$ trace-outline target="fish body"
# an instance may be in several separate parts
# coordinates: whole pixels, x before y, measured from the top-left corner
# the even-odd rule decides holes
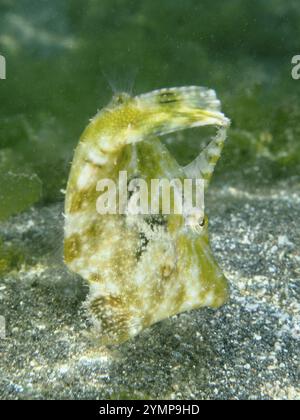
[[[89,284],[90,289],[87,306],[92,319],[104,343],[120,343],[134,336],[147,327],[172,315],[204,306],[216,308],[222,305],[228,297],[227,281],[213,256],[209,242],[207,217],[188,223],[184,214],[131,214],[129,210],[112,214],[99,214],[96,207],[99,194],[98,181],[104,179],[117,180],[120,173],[126,172],[128,180],[143,179],[149,188],[153,179],[202,179],[207,187],[223,146],[229,121],[220,111],[220,104],[213,90],[199,87],[184,87],[159,90],[133,97],[126,94],[116,95],[110,104],[94,117],[83,133],[75,152],[67,187],[65,205],[64,260],[69,269],[83,277]],[[158,136],[201,125],[214,125],[218,127],[217,135],[194,161],[182,168],[160,140]],[[133,190],[129,203],[135,198]]]

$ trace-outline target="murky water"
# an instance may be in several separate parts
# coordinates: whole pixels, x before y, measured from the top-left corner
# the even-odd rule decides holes
[[[300,29],[300,7],[297,1],[195,1],[70,0],[43,2],[32,0],[2,0],[0,4],[0,354],[0,398],[173,398],[300,399],[299,371],[300,305],[300,234],[299,225],[300,118],[298,64]],[[137,94],[160,88],[185,85],[207,86],[216,90],[224,111],[232,122],[225,148],[206,199],[206,209],[210,217],[210,237],[215,254],[230,283],[231,298],[228,304],[219,310],[196,310],[162,321],[123,345],[105,348],[90,331],[90,322],[83,306],[88,290],[83,280],[67,271],[62,262],[63,200],[73,152],[82,131],[92,116],[118,91]],[[211,135],[211,130],[198,128],[162,138],[164,143],[180,163],[187,164],[195,157]]]

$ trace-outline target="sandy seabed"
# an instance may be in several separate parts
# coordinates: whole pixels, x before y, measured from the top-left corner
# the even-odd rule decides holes
[[[176,316],[154,325],[134,339],[120,346],[106,348],[99,345],[97,339],[89,333],[89,324],[82,305],[88,288],[84,282],[66,271],[60,261],[62,230],[61,204],[32,209],[1,224],[0,233],[4,240],[13,245],[25,247],[31,258],[19,271],[14,270],[0,278],[0,315],[6,319],[6,339],[0,341],[0,399],[102,399],[108,398],[151,399],[300,399],[300,197],[299,186],[287,181],[275,187],[248,192],[246,188],[212,187],[206,201],[210,216],[210,228],[212,244],[216,256],[229,280],[231,288],[231,301],[219,310],[196,310]]]

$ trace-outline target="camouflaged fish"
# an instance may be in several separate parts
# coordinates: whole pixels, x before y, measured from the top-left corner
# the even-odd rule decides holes
[[[212,254],[209,242],[207,217],[195,220],[192,224],[187,224],[184,215],[171,214],[167,216],[132,215],[128,213],[102,215],[97,212],[96,203],[99,196],[97,189],[98,181],[105,178],[116,180],[121,171],[127,171],[128,179],[143,178],[148,184],[152,178],[183,178],[203,179],[207,187],[223,147],[229,122],[220,110],[220,103],[213,90],[193,86],[163,89],[133,97],[126,94],[115,95],[110,104],[94,117],[83,133],[75,152],[67,187],[65,206],[64,260],[69,269],[88,281],[90,289],[87,305],[93,321],[104,344],[120,343],[134,336],[147,327],[172,315],[200,307],[218,308],[226,301],[228,294],[227,282]],[[213,124],[218,130],[216,135],[197,158],[184,168],[180,166],[158,137],[175,131]]]

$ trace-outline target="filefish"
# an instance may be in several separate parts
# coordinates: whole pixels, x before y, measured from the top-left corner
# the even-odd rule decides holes
[[[96,207],[99,194],[97,183],[102,179],[117,180],[121,171],[126,171],[129,181],[139,177],[145,180],[149,186],[152,179],[202,179],[207,189],[216,164],[221,154],[230,122],[220,110],[220,102],[217,98],[214,90],[196,86],[174,88],[166,88],[131,97],[126,93],[116,94],[108,105],[97,113],[85,129],[76,148],[67,185],[65,201],[64,260],[67,267],[89,283],[89,293],[86,305],[94,326],[103,344],[119,344],[135,336],[149,326],[176,314],[202,307],[219,308],[228,298],[228,283],[212,253],[209,240],[207,216],[196,218],[188,224],[184,214],[132,215],[129,211],[122,214],[99,214]],[[216,126],[217,133],[196,159],[183,168],[162,143],[159,137],[176,131],[207,125]]]

